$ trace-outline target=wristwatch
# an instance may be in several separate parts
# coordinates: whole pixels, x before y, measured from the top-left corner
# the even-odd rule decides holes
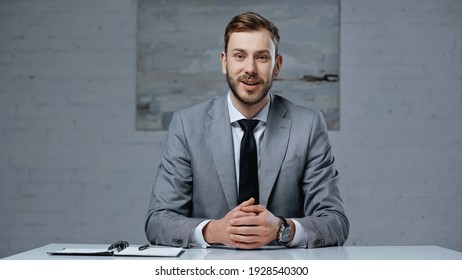
[[[282,243],[282,244],[286,245],[290,242],[291,238],[291,229],[289,224],[285,218],[280,216],[276,216],[281,220],[282,223],[279,230],[278,238],[278,242]]]

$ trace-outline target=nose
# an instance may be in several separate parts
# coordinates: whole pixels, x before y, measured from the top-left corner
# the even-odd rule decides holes
[[[255,60],[250,57],[249,57],[246,62],[245,69],[246,74],[251,75],[257,74],[256,73],[256,64]]]

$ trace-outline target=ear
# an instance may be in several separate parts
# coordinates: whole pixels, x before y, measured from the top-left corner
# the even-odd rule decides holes
[[[283,61],[282,55],[278,54],[276,58],[276,60],[273,72],[273,77],[277,77],[279,74],[280,73]]]
[[[227,60],[226,53],[223,51],[222,50],[220,57],[222,69],[222,73],[225,74],[227,74],[226,66]]]

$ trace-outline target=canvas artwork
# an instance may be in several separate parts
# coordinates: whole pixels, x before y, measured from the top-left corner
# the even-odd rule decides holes
[[[136,125],[137,130],[167,130],[174,111],[196,104],[227,92],[228,88],[225,76],[221,73],[220,54],[224,47],[224,29],[233,16],[248,11],[254,11],[274,22],[279,28],[281,39],[279,50],[284,59],[281,73],[273,84],[272,93],[282,95],[294,103],[319,110],[323,113],[329,130],[336,130],[340,129],[339,86],[339,0],[247,1],[227,1],[223,0],[209,1],[172,1],[138,0],[137,56]]]

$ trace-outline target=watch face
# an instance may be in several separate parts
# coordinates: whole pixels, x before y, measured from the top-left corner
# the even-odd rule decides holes
[[[279,238],[280,240],[279,241],[283,243],[287,243],[290,239],[291,232],[290,227],[287,227],[283,228],[280,234],[280,238]]]

